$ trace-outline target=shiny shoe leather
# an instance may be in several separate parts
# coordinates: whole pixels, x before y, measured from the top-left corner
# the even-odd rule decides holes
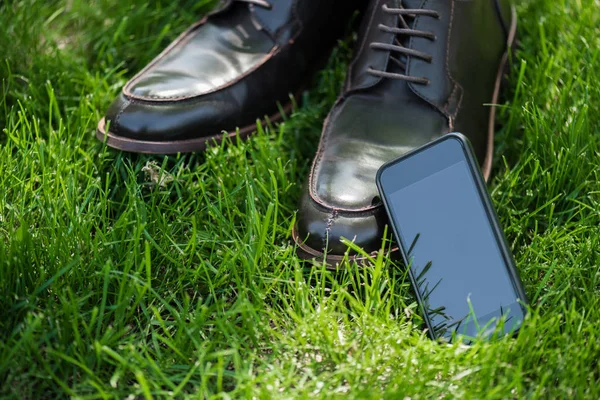
[[[322,136],[301,203],[294,235],[301,256],[308,258],[327,258],[329,265],[339,261],[348,248],[339,239],[352,240],[367,252],[377,251],[381,246],[387,218],[378,195],[375,180],[377,170],[384,163],[449,132],[460,131],[470,138],[487,179],[490,172],[493,149],[495,108],[488,105],[497,103],[507,51],[515,36],[516,22],[514,11],[506,0],[479,0],[473,1],[451,0],[372,0],[369,6],[359,36],[359,47],[355,58],[349,68],[344,90],[325,122]]]
[[[327,56],[348,23],[356,0],[227,0],[208,16],[191,27],[128,83],[98,126],[97,137],[112,147],[126,151],[163,154],[201,150],[210,142],[227,134],[234,135],[237,127],[241,137],[250,134],[255,128],[257,119],[268,117],[272,122],[280,118],[278,101],[286,111],[291,104],[290,96],[300,91]]]

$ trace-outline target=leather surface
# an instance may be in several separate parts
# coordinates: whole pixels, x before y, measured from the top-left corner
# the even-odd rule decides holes
[[[146,69],[125,87],[125,91],[129,96],[144,100],[174,100],[202,95],[218,89],[232,82],[266,61],[269,54],[276,44],[265,32],[256,29],[252,22],[250,11],[242,5],[237,5],[230,11],[227,20],[222,17],[214,17],[187,33],[175,47],[159,57]]]
[[[409,83],[412,90],[419,96],[435,107],[444,114],[448,116],[448,102],[456,103],[456,96],[457,85],[447,67],[450,41],[448,37],[452,35],[450,29],[456,29],[456,25],[450,26],[454,16],[456,1],[433,0],[425,2],[425,8],[439,12],[440,18],[436,19],[428,16],[416,16],[413,29],[431,32],[435,35],[436,40],[418,37],[411,37],[408,46],[433,56],[431,62],[415,57],[408,57],[407,68],[407,75],[427,78],[431,83],[427,85]],[[486,0],[473,1],[471,6],[476,3],[483,4]]]
[[[255,18],[261,25],[277,43],[282,44],[291,39],[301,30],[302,24],[297,11],[297,2],[293,1],[272,1],[272,8],[268,9],[258,6],[251,5],[250,8]]]
[[[448,132],[447,120],[441,114],[432,112],[432,107],[407,91],[404,82],[385,80],[377,87],[367,93],[357,93],[349,97],[334,108],[323,135],[321,150],[317,156],[311,180],[311,192],[315,200],[332,208],[351,211],[357,211],[371,208],[379,205],[379,201],[373,201],[378,196],[375,181],[376,172],[384,162],[391,160]]]
[[[475,21],[470,26],[466,25],[455,26],[452,33],[452,42],[454,43],[464,37],[479,37],[481,41],[470,41],[461,46],[455,45],[453,49],[455,56],[450,58],[449,65],[452,74],[463,89],[463,95],[460,109],[456,116],[454,123],[454,130],[464,132],[471,142],[481,163],[487,151],[487,139],[490,105],[494,89],[498,63],[504,52],[502,44],[506,41],[504,30],[500,24],[490,24],[486,21],[494,20],[497,16],[494,7],[483,7],[476,2],[472,4],[457,2],[455,13]],[[510,20],[506,23],[510,27]]]
[[[324,2],[320,0],[269,0],[274,7],[269,10],[251,4],[239,2],[226,2],[221,9],[186,32],[129,83],[107,111],[106,118],[111,133],[124,138],[161,143],[220,136],[223,132],[254,125],[256,119],[278,113],[277,103],[286,104],[290,101],[289,97],[303,89],[312,75],[327,58],[332,48],[347,26],[349,17],[361,2],[357,0],[348,1],[336,0]]]
[[[297,232],[299,232],[299,240],[306,246],[321,252],[326,248],[329,254],[343,254],[347,249],[340,239],[344,238],[353,241],[369,251],[379,249],[382,235],[386,221],[384,208],[378,208],[371,211],[360,213],[346,213],[325,208],[314,202],[306,190],[301,200],[298,217]]]
[[[297,236],[316,252],[326,250],[332,254],[343,254],[347,249],[340,242],[341,237],[356,238],[355,242],[369,252],[379,249],[387,218],[379,198],[375,182],[376,173],[381,165],[450,131],[461,131],[471,140],[480,162],[486,158],[490,109],[486,104],[491,103],[500,61],[506,49],[507,37],[494,0],[419,0],[377,1],[369,18],[363,21],[356,58],[351,65],[344,92],[332,110],[325,124],[318,152],[313,164],[304,196],[301,202],[297,226]],[[389,8],[399,7],[398,2],[405,8],[420,8],[437,11],[440,17],[415,16],[405,19],[413,29],[434,33],[435,39],[416,37],[398,37],[403,46],[432,56],[431,63],[416,57],[392,55],[406,64],[406,69],[369,47],[372,41],[391,43],[390,38],[379,31],[379,24],[401,27],[397,22],[390,24],[389,15],[380,9],[385,3]],[[369,66],[387,72],[427,78],[431,83],[425,85],[394,79],[369,76],[366,71]],[[508,0],[498,0],[504,17],[509,7]]]
[[[391,44],[395,38],[394,34],[385,32],[376,28],[380,24],[390,26],[394,26],[397,20],[397,16],[381,12],[381,7],[385,4],[399,8],[401,4],[400,0],[375,0],[371,1],[359,32],[359,46],[354,59],[350,65],[346,83],[346,90],[355,90],[372,86],[381,81],[381,78],[372,75],[366,72],[369,66],[379,70],[386,70],[390,56],[389,52],[379,51],[373,51],[370,47],[370,43],[377,42]]]

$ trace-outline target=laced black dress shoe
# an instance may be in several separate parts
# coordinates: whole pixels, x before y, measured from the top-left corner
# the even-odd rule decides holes
[[[162,154],[202,150],[213,139],[222,138],[224,134],[234,135],[237,127],[242,138],[254,131],[257,119],[268,117],[273,122],[280,118],[278,103],[286,110],[291,108],[290,96],[300,91],[327,56],[346,26],[358,0],[227,0],[205,18],[192,26],[128,83],[98,125],[97,137],[112,147],[126,151]]]
[[[514,39],[516,27],[515,14],[507,0],[482,0],[472,1],[450,0],[371,0],[359,35],[359,49],[350,67],[343,92],[325,122],[322,136],[301,203],[294,235],[301,256],[308,258],[323,258],[326,254],[328,263],[336,264],[348,248],[339,240],[343,237],[353,241],[369,253],[380,249],[387,219],[375,183],[376,172],[381,165],[448,132],[456,131],[464,133],[471,140],[486,177],[490,174],[493,149],[495,107],[488,106],[497,102],[508,49]]]

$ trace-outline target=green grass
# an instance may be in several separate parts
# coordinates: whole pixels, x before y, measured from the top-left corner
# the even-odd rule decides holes
[[[207,153],[175,157],[129,156],[106,148],[94,139],[95,124],[125,81],[186,26],[211,7],[205,0],[134,2],[111,0],[16,0],[0,3],[0,290],[0,396],[11,398],[140,398],[180,396],[207,398],[253,397],[258,398],[445,398],[600,397],[600,295],[600,191],[598,159],[600,150],[600,14],[595,0],[524,0],[519,4],[521,48],[515,53],[498,135],[492,194],[533,307],[520,336],[471,346],[436,344],[426,337],[404,272],[382,252],[367,268],[345,263],[337,273],[302,263],[295,255],[290,233],[301,189],[320,134],[321,125],[340,88],[353,47],[352,37],[342,42],[297,109],[282,126],[264,127],[249,142],[212,147]]]

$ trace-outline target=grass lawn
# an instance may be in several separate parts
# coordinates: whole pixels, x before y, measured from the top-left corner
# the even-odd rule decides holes
[[[600,181],[600,5],[597,0],[523,0],[519,4],[521,48],[515,53],[496,140],[495,174],[490,188],[533,308],[519,337],[469,346],[436,344],[427,338],[403,268],[393,263],[384,251],[365,269],[345,262],[336,273],[297,259],[290,234],[299,195],[318,141],[322,122],[338,93],[355,40],[350,32],[285,124],[263,128],[248,142],[213,147],[205,154],[165,157],[130,155],[107,149],[93,137],[97,121],[125,82],[179,32],[211,7],[208,1],[177,0],[129,1],[107,0],[10,0],[0,3],[0,355],[0,396],[11,398],[157,398],[180,396],[207,398],[253,397],[258,398],[451,398],[600,397]]]

